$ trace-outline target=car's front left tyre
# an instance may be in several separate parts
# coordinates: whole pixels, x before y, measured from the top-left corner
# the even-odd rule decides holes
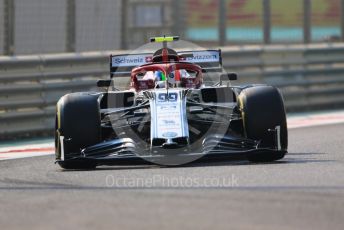
[[[239,95],[238,99],[240,110],[242,114],[243,124],[246,137],[253,140],[259,140],[261,148],[277,149],[277,151],[272,151],[259,153],[248,156],[248,159],[253,162],[269,162],[278,160],[284,157],[288,146],[288,134],[286,116],[283,97],[277,88],[270,86],[255,86],[244,89]],[[276,139],[271,131],[276,129],[278,127],[279,135],[279,146],[276,146]]]

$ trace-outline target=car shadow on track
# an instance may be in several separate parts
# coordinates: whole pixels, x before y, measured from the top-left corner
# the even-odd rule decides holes
[[[194,162],[187,165],[181,166],[184,167],[194,167],[215,166],[233,166],[254,165],[274,165],[295,164],[315,163],[324,162],[334,162],[334,160],[324,159],[320,159],[312,157],[304,157],[306,156],[323,155],[327,153],[288,153],[285,158],[282,159],[277,161],[269,162],[251,162],[244,158],[239,159],[237,158],[231,159],[227,159],[224,161],[201,162]],[[302,158],[296,157],[298,156],[302,156]]]
[[[98,166],[94,171],[119,170],[125,170],[146,169],[169,168],[177,168],[200,167],[225,166],[231,166],[260,165],[274,165],[295,164],[299,164],[328,162],[332,162],[335,160],[321,159],[314,158],[314,156],[319,155],[324,155],[328,153],[317,153],[288,153],[285,158],[277,161],[271,162],[262,162],[256,163],[248,161],[246,158],[237,156],[233,157],[227,157],[226,160],[197,161],[182,165],[170,166],[149,164],[145,165],[115,166],[117,165],[109,166]],[[63,172],[84,171],[86,170],[62,170]],[[297,157],[302,155],[302,158]]]

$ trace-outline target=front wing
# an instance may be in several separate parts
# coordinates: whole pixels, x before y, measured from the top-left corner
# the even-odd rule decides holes
[[[181,162],[198,162],[221,161],[230,159],[245,158],[251,155],[263,153],[273,153],[277,155],[284,155],[287,151],[279,148],[278,141],[276,137],[276,145],[269,148],[259,146],[259,141],[228,136],[222,137],[213,136],[204,139],[198,151],[190,151],[184,152],[177,149],[173,152],[173,158],[181,158]],[[148,151],[145,155],[138,153],[135,141],[129,138],[121,138],[100,143],[86,148],[72,155],[71,154],[67,160],[63,156],[64,161],[90,161],[95,162],[99,165],[127,165],[150,164],[161,164],[161,162],[165,162],[164,158],[171,157],[165,154],[156,153],[157,151],[153,153]],[[69,140],[64,140],[64,148],[68,150],[68,144]]]

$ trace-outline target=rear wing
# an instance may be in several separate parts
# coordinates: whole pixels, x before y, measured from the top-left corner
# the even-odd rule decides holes
[[[200,66],[204,72],[222,72],[222,62],[221,49],[217,50],[208,50],[186,51],[181,51],[177,53],[180,58],[180,62],[187,62],[196,64]],[[138,66],[146,64],[152,63],[153,53],[143,53],[139,54],[134,54],[112,55],[110,57],[110,75],[112,79],[115,76],[126,76],[130,75],[132,69]]]

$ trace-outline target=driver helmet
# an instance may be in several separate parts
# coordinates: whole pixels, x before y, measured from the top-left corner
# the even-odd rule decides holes
[[[156,86],[158,88],[165,88],[165,84],[166,84],[165,82],[166,78],[164,73],[162,71],[158,70],[154,72],[155,76]]]

